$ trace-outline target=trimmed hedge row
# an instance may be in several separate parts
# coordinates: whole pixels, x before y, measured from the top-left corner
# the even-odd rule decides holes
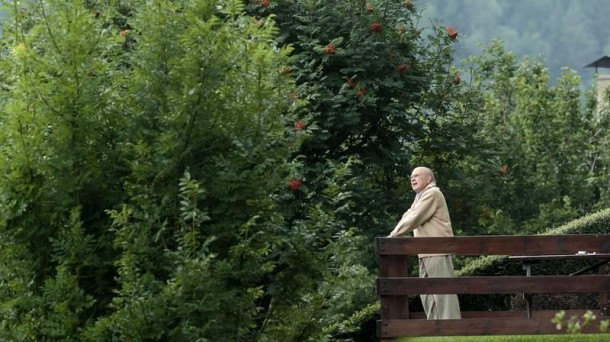
[[[463,267],[456,272],[458,276],[522,275],[524,271],[520,263],[510,260],[505,256],[484,256],[466,262]],[[539,234],[544,235],[579,234],[610,234],[610,208],[608,208],[582,217],[555,228],[549,229]],[[459,300],[463,311],[489,310],[500,310],[523,309],[525,304],[519,295],[461,295]],[[533,309],[553,309],[557,308],[570,309],[588,309],[597,305],[597,294],[589,295],[537,295],[533,297]],[[555,261],[549,260],[533,264],[531,270],[533,275],[569,274],[590,264],[585,261]]]

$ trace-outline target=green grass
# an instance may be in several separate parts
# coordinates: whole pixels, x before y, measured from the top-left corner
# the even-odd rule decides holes
[[[610,341],[610,334],[574,334],[570,335],[566,334],[562,334],[558,335],[525,335],[503,336],[458,336],[436,337],[413,337],[397,339],[396,342],[606,342]]]

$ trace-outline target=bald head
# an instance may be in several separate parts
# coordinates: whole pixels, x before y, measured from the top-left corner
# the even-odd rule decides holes
[[[411,174],[411,185],[413,190],[418,193],[425,189],[430,183],[435,182],[435,178],[432,170],[426,167],[416,167]]]

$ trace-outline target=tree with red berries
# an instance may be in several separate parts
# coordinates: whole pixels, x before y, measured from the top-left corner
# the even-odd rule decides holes
[[[436,170],[440,179],[451,175],[454,164],[476,144],[467,133],[474,124],[472,112],[477,108],[478,95],[462,85],[452,59],[453,45],[457,37],[457,30],[451,27],[418,27],[419,16],[413,3],[408,1],[353,1],[338,2],[318,1],[273,1],[274,9],[262,8],[254,2],[249,8],[253,14],[265,18],[274,15],[286,43],[294,47],[292,67],[298,90],[298,98],[308,102],[302,109],[300,120],[308,124],[307,137],[295,155],[304,164],[301,173],[308,185],[309,195],[303,204],[323,199],[321,188],[315,188],[323,183],[323,173],[328,161],[343,163],[349,159],[359,161],[351,166],[354,178],[359,180],[357,187],[346,189],[346,202],[354,209],[345,220],[369,237],[383,234],[397,213],[402,211],[407,202],[409,169],[423,162]]]
[[[303,143],[291,156],[298,164],[298,177],[304,183],[288,197],[284,209],[290,235],[301,240],[304,233],[315,242],[298,257],[300,268],[288,264],[279,274],[294,278],[300,276],[303,265],[313,268],[325,268],[322,257],[335,240],[329,237],[353,232],[366,238],[359,248],[369,252],[360,263],[374,269],[370,245],[374,236],[384,236],[410,202],[409,173],[414,166],[425,164],[436,170],[440,179],[452,179],[460,174],[454,167],[477,143],[469,133],[473,126],[479,95],[459,83],[452,57],[453,47],[459,37],[456,29],[437,26],[419,26],[420,17],[412,1],[327,1],[317,0],[301,1],[275,0],[266,8],[253,0],[248,8],[251,14],[264,20],[275,19],[284,43],[293,46],[291,73],[297,84],[296,100],[304,104],[295,112],[298,120],[306,124]],[[316,282],[311,282],[313,297],[284,296],[284,305],[275,306],[275,314],[303,321],[303,326],[312,327],[323,323],[312,318],[323,315],[321,309],[310,311],[305,303],[312,298],[325,304],[327,314],[332,315],[332,307],[339,305],[328,292],[319,290],[328,280],[321,271]],[[364,292],[352,299],[354,303],[346,312],[352,312],[369,303]],[[321,232],[316,223],[319,207],[332,219]],[[347,318],[344,311],[336,311],[334,318]],[[339,183],[336,178],[338,170],[343,175]],[[292,225],[301,226],[304,231],[292,229]],[[362,278],[361,283],[370,282],[370,278]]]

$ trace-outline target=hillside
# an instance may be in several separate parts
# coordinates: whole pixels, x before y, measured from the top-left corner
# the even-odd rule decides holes
[[[583,79],[583,86],[590,86],[595,69],[583,67],[604,55],[610,54],[610,42],[607,38],[610,32],[607,21],[610,16],[610,7],[605,0],[576,1],[562,0],[513,0],[509,1],[495,0],[455,0],[450,2],[438,0],[418,1],[419,6],[424,10],[423,18],[430,18],[444,24],[454,26],[460,33],[460,43],[457,49],[457,60],[480,53],[481,49],[480,45],[489,43],[494,37],[504,40],[506,48],[520,56],[529,56],[533,58],[543,58],[553,78],[557,78],[561,73],[561,67],[568,67],[576,71]]]

